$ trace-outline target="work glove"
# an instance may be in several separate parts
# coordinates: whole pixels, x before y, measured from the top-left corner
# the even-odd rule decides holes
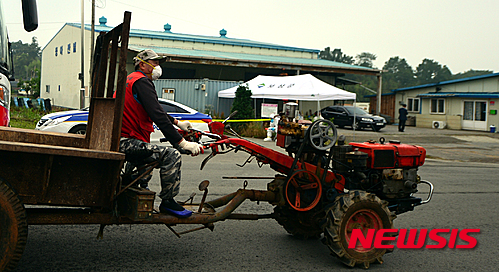
[[[179,147],[187,151],[191,152],[191,155],[194,156],[198,155],[201,151],[202,150],[202,146],[200,144],[192,142],[187,141],[184,139],[182,139],[180,143],[179,141]]]
[[[189,129],[193,128],[192,127],[191,123],[188,121],[184,121],[182,122],[178,121],[176,125],[181,129],[187,132],[189,132]]]

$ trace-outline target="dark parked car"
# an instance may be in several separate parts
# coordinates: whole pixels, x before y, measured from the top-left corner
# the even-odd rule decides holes
[[[321,114],[323,118],[331,120],[336,125],[341,128],[345,126],[355,127],[355,129],[371,128],[374,131],[378,131],[386,126],[386,121],[383,117],[377,116],[372,115],[367,112],[359,107],[347,106],[329,106],[322,109]],[[355,115],[356,123],[353,122],[354,118],[354,111]]]

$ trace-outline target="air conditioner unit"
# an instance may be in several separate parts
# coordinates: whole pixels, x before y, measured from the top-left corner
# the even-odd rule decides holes
[[[444,129],[446,125],[447,124],[443,121],[433,121],[432,124],[432,128],[439,129]]]

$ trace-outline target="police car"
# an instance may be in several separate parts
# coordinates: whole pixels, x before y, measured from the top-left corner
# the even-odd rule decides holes
[[[36,130],[56,132],[80,134],[85,134],[88,120],[89,109],[88,107],[83,109],[51,113],[42,117],[36,126]],[[168,114],[180,121],[188,121],[192,124],[193,128],[204,131],[209,131],[208,123],[212,121],[212,117],[208,115],[199,112],[189,107],[174,101],[159,98],[159,103]],[[154,123],[154,131],[151,135],[151,141],[159,141],[160,138],[164,137],[158,127]]]

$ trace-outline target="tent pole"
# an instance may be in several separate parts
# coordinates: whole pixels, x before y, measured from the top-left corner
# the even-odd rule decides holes
[[[320,110],[320,100],[317,100],[317,118],[319,119],[321,115]]]
[[[353,111],[354,109],[353,121],[352,125],[353,131],[353,141],[355,141],[355,132],[356,128],[355,130],[356,114],[356,100],[355,98],[353,105],[354,106]]]
[[[254,118],[256,119],[257,118],[256,115],[256,98],[254,98]]]
[[[382,78],[381,73],[377,76],[378,80],[378,84],[377,97],[377,102],[376,113],[379,117],[380,116],[381,110],[381,103],[382,85]]]

